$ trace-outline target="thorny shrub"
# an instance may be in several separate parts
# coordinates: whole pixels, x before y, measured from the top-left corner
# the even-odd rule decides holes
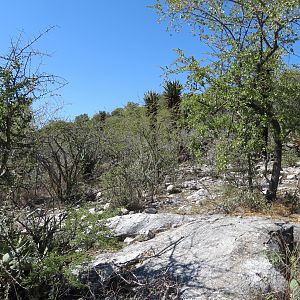
[[[0,298],[5,300],[16,299],[64,299],[71,294],[75,287],[77,289],[82,285],[72,271],[80,264],[89,260],[89,251],[93,249],[110,249],[118,246],[117,242],[111,235],[109,231],[104,225],[104,219],[108,215],[92,214],[85,210],[67,210],[61,211],[37,209],[29,213],[18,212],[8,207],[2,207],[0,216]]]

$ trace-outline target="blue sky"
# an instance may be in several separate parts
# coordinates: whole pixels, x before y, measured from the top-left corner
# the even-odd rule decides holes
[[[51,58],[45,60],[43,68],[51,73],[61,76],[67,80],[68,84],[60,92],[64,107],[60,114],[67,118],[71,118],[82,113],[88,113],[90,116],[101,110],[110,111],[117,107],[123,106],[129,101],[142,103],[144,93],[149,90],[162,91],[161,85],[163,80],[161,67],[171,64],[176,58],[173,48],[184,48],[189,55],[201,50],[196,40],[190,33],[167,33],[165,25],[157,23],[157,16],[153,10],[147,7],[155,2],[154,0],[112,0],[108,1],[98,0],[73,1],[69,0],[16,0],[12,1],[4,0],[1,4],[2,15],[0,21],[1,52],[6,51],[11,39],[16,38],[23,29],[25,40],[33,37],[50,26],[58,26],[37,43],[38,48],[51,54]]]
[[[155,90],[159,92],[162,90],[163,74],[161,67],[170,65],[177,57],[173,49],[178,48],[183,49],[187,55],[195,55],[199,58],[204,51],[197,40],[186,30],[171,34],[166,31],[166,24],[158,24],[155,12],[146,6],[153,4],[156,0],[84,0],[2,0],[1,4],[0,35],[1,48],[0,52],[4,53],[10,44],[10,40],[17,37],[24,30],[24,40],[30,39],[51,26],[57,26],[37,44],[38,49],[51,53],[51,58],[44,60],[44,70],[65,78],[68,83],[60,92],[61,96],[59,100],[65,104],[59,115],[71,119],[80,114],[86,113],[91,116],[100,110],[111,111],[116,108],[124,106],[128,101],[142,103],[144,93],[149,90]]]

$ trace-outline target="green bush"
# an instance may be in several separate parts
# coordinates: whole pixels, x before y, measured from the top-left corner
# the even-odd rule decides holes
[[[112,117],[108,120],[103,132],[103,148],[107,157],[110,158],[106,169],[101,176],[101,184],[104,191],[105,198],[112,202],[113,206],[124,206],[131,210],[138,210],[145,205],[145,201],[152,200],[154,196],[157,192],[166,175],[173,173],[177,162],[178,139],[175,132],[171,127],[171,123],[167,118],[163,118],[162,113],[158,114],[155,128],[152,127],[150,122],[146,116],[144,108],[133,106],[125,108],[122,116]]]
[[[73,272],[80,264],[88,262],[92,251],[101,251],[118,247],[118,242],[112,236],[104,224],[106,219],[110,214],[92,213],[85,209],[72,209],[61,212],[37,210],[27,214],[17,213],[7,207],[1,211],[0,224],[0,269],[0,299],[63,299],[74,290],[83,288]]]
[[[284,150],[282,157],[282,166],[285,167],[292,167],[296,166],[296,163],[300,161],[300,158],[298,153],[293,149],[289,149],[285,151]]]
[[[224,193],[221,200],[222,204],[220,206],[223,212],[228,213],[233,213],[239,209],[246,209],[254,212],[257,211],[263,211],[269,209],[268,204],[265,199],[262,193],[254,191],[255,192],[251,192],[245,189],[233,187],[234,186],[227,186],[224,191]]]

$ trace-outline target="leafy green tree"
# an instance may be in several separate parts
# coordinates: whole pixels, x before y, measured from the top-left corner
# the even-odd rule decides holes
[[[123,113],[123,108],[117,108],[115,109],[111,112],[112,117],[113,116],[121,116]]]
[[[76,115],[74,122],[78,124],[83,124],[88,122],[89,120],[89,118],[87,114],[82,114],[77,116]]]
[[[299,7],[299,1],[273,0],[267,1],[251,0],[247,1],[235,0],[207,1],[199,0],[170,0],[158,1],[155,7],[162,16],[170,19],[172,26],[178,26],[189,23],[194,29],[194,34],[212,49],[212,56],[211,63],[203,65],[193,57],[185,57],[182,51],[178,51],[179,55],[177,71],[189,71],[189,82],[193,85],[192,93],[187,106],[190,113],[190,122],[197,127],[202,136],[207,136],[209,132],[223,132],[223,147],[238,148],[247,154],[250,162],[253,154],[259,150],[266,150],[266,139],[272,139],[274,161],[266,198],[271,201],[275,200],[280,176],[283,143],[290,133],[294,131],[299,125],[299,116],[298,106],[290,106],[298,96],[297,85],[292,88],[294,81],[289,83],[285,90],[278,89],[286,79],[287,74],[291,72],[284,63],[283,58],[286,53],[292,54],[295,42],[299,37],[298,22],[300,18]],[[225,155],[218,158],[225,163]]]
[[[104,111],[100,111],[94,115],[91,120],[92,122],[99,123],[104,123],[107,118],[109,117],[109,113],[108,113]]]
[[[155,128],[152,127],[149,121],[145,107],[129,104],[123,110],[122,115],[114,115],[106,121],[102,134],[103,150],[107,159],[106,167],[101,178],[102,188],[104,192],[104,196],[117,206],[123,205],[133,210],[139,210],[149,201],[153,198],[161,183],[164,179],[166,174],[171,174],[177,162],[177,158],[176,154],[177,144],[176,134],[172,129],[171,122],[166,120],[171,117],[167,115],[168,111],[158,111],[157,118],[157,122]]]

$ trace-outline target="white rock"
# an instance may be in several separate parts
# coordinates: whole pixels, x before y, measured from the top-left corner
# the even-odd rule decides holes
[[[137,213],[131,215],[117,216],[109,219],[108,224],[109,228],[114,232],[116,236],[134,236],[140,234],[144,234],[150,231],[154,232],[161,231],[164,229],[169,229],[173,225],[179,226],[188,222],[189,222],[195,219],[189,216],[182,216],[175,214],[168,213],[152,214]]]
[[[272,243],[267,243],[270,239],[270,233],[280,229],[269,219],[255,217],[249,218],[227,217],[219,215],[197,216],[194,221],[184,224],[178,228],[174,228],[158,234],[152,239],[129,245],[119,252],[99,255],[91,265],[100,270],[104,265],[123,266],[141,257],[146,253],[151,253],[153,256],[141,261],[139,267],[143,270],[140,276],[144,274],[153,274],[150,272],[164,273],[166,269],[175,277],[182,278],[182,299],[206,300],[237,299],[249,300],[253,298],[253,291],[260,291],[264,292],[269,290],[280,292],[285,291],[287,282],[277,269],[273,266],[266,253],[272,249]],[[158,215],[142,215],[143,219],[127,220],[133,230],[136,227],[153,225],[153,220],[147,219],[143,217],[162,218]],[[181,217],[175,214],[175,218]],[[130,216],[122,216],[121,219]]]
[[[98,201],[102,200],[102,193],[101,192],[97,192],[96,195],[95,199],[96,197],[96,201]]]
[[[135,240],[135,238],[131,237],[127,237],[124,239],[124,243],[129,244],[133,243]]]
[[[181,191],[181,190],[177,188],[173,185],[172,184],[167,186],[167,191],[169,194],[180,193]]]
[[[88,213],[95,214],[97,210],[94,206],[92,209],[91,207],[88,211],[90,212]]]
[[[120,210],[122,215],[125,215],[129,213],[129,210],[125,208],[121,208]]]
[[[173,188],[174,190],[174,185],[170,184],[167,186],[167,192],[170,192],[168,193],[172,192]]]
[[[108,203],[110,202],[106,203],[103,207],[104,210],[108,210],[110,207],[110,203]]]

